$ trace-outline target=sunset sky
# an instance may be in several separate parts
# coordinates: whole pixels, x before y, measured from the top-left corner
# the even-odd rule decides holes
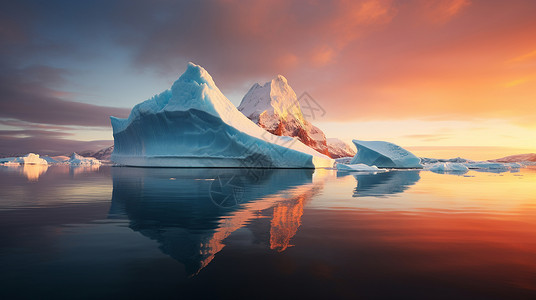
[[[97,149],[113,144],[109,115],[126,118],[132,106],[168,88],[184,72],[188,60],[200,65],[209,72],[225,95],[237,106],[253,83],[269,81],[278,74],[284,75],[298,95],[307,91],[327,113],[311,121],[329,136],[344,139],[385,140],[407,147],[419,155],[438,157],[462,156],[474,159],[489,159],[513,154],[536,152],[536,1],[444,0],[385,1],[379,0],[353,1],[162,1],[12,1],[3,3],[0,15],[0,154],[35,152],[55,154],[78,150]]]

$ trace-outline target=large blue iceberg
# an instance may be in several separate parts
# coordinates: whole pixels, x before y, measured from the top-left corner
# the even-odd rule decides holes
[[[206,70],[190,62],[186,71],[173,85],[171,89],[135,106],[126,120],[111,117],[115,147],[110,159],[117,164],[132,166],[181,167],[220,167],[301,168],[332,167],[334,161],[325,155],[319,153],[291,137],[281,137],[273,135],[258,126],[246,117],[222,94]]]
[[[376,166],[380,168],[420,168],[424,167],[420,163],[420,159],[410,152],[400,146],[384,141],[368,141],[352,140],[357,149],[357,153],[351,161],[350,164],[363,164],[371,166]]]

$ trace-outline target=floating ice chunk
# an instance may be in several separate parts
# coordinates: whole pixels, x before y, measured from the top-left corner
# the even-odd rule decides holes
[[[171,89],[135,106],[127,119],[111,118],[114,135],[114,150],[111,157],[112,162],[124,165],[137,166],[185,167],[264,167],[299,168],[332,167],[334,161],[327,156],[323,155],[292,138],[275,136],[258,126],[241,113],[221,92],[205,69],[190,62],[187,70],[173,85]]]
[[[353,140],[354,143],[357,149],[357,153],[350,163],[353,164],[363,164],[371,166],[374,165],[381,168],[420,168],[424,167],[420,163],[420,159],[408,151],[397,145],[388,142],[380,141],[367,141]]]
[[[457,173],[455,174],[465,173],[469,171],[468,167],[461,163],[454,163],[447,162],[443,163],[438,163],[427,165],[426,164],[425,169],[433,172],[440,173]]]
[[[47,165],[48,163],[45,159],[41,158],[38,154],[30,153],[27,154],[27,155],[19,157],[12,157],[4,158],[0,159],[0,164],[3,165]]]
[[[429,158],[421,157],[421,164],[432,164],[442,162],[461,163],[466,163],[473,162],[473,161],[463,158],[459,157],[447,159],[445,159]]]
[[[370,166],[363,164],[337,164],[337,167],[336,165],[338,171],[342,171],[363,172],[383,172],[388,170],[382,169],[377,168],[379,167],[374,166]]]
[[[503,169],[507,170],[511,168],[510,167],[509,164],[503,163],[483,162],[474,162],[472,163],[466,163],[465,165],[470,169],[485,169],[498,170]]]
[[[15,160],[21,164],[29,164],[42,165],[46,165],[48,164],[46,160],[42,159],[38,154],[30,153],[22,157],[17,158],[17,160]]]
[[[81,156],[76,153],[73,153],[70,158],[70,159],[66,161],[66,163],[72,166],[94,166],[101,165],[101,162],[95,158],[91,157],[85,157]]]

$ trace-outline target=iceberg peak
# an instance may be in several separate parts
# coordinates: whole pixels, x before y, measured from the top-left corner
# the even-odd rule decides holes
[[[188,62],[187,69],[179,78],[173,85],[174,86],[181,83],[196,83],[199,85],[205,84],[211,88],[216,88],[215,82],[213,80],[212,76],[202,67],[191,62]]]
[[[284,83],[284,84],[288,84],[288,82],[287,80],[284,76],[279,74],[273,81],[272,79],[272,82],[276,81],[280,81]]]

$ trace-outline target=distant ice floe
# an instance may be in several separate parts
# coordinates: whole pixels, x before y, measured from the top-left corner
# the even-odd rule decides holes
[[[91,157],[83,157],[74,152],[71,157],[61,156],[54,157],[44,156],[40,156],[39,154],[31,153],[26,154],[26,155],[18,157],[14,157],[0,158],[0,165],[7,166],[37,165],[58,165],[81,166],[88,166],[95,165],[93,166],[101,165],[101,163],[98,159]]]
[[[464,174],[471,170],[482,172],[502,173],[503,172],[515,172],[528,165],[522,162],[508,163],[502,163],[486,161],[473,161],[461,158],[447,159],[440,159],[424,158],[424,169],[430,171],[437,173]]]
[[[57,156],[53,157],[45,156],[40,156],[39,154],[29,153],[29,154],[19,157],[0,158],[0,166],[12,171],[19,173],[28,179],[28,181],[35,182],[46,173],[50,166],[56,166],[65,168],[73,175],[81,173],[97,171],[101,165],[101,161],[92,157],[83,157],[74,152],[70,157],[64,156]]]
[[[72,166],[84,166],[101,165],[101,163],[98,159],[91,157],[85,157],[81,156],[76,153],[73,153],[70,158],[70,159],[66,161],[66,163]]]
[[[444,173],[463,174],[467,173],[469,169],[466,165],[462,163],[444,162],[440,162],[438,163],[428,164],[424,166],[424,169],[427,170],[437,173]]]

